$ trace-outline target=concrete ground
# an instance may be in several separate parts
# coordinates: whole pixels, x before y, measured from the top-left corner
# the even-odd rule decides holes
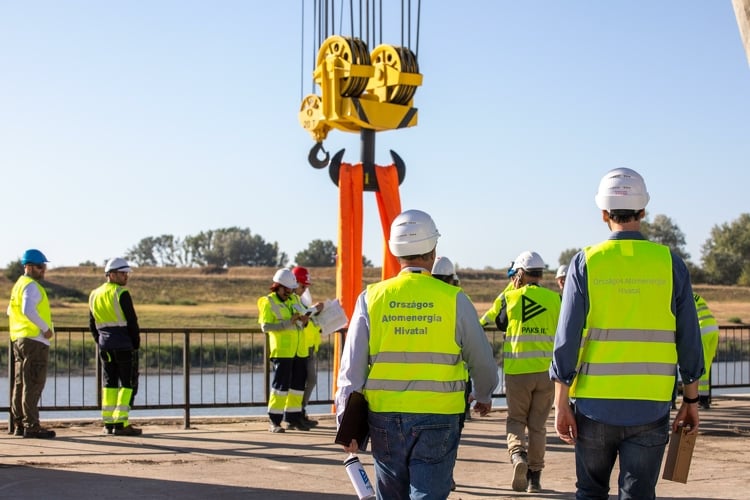
[[[291,431],[281,434],[269,433],[264,419],[193,420],[192,429],[184,430],[179,422],[133,421],[144,429],[143,437],[105,436],[97,424],[74,422],[43,422],[58,432],[54,440],[25,439],[7,434],[7,427],[0,435],[0,499],[170,499],[320,499],[327,500],[357,498],[342,464],[346,454],[334,443],[335,426],[331,416],[322,416],[318,427],[309,432]],[[543,494],[514,493],[510,487],[511,469],[504,440],[505,411],[500,409],[483,418],[476,417],[466,423],[454,476],[458,487],[448,498],[453,500],[530,498],[569,499],[574,497],[575,471],[573,449],[558,439],[552,430],[552,418],[548,422],[547,465],[542,477]],[[702,420],[687,485],[660,479],[656,494],[663,499],[750,499],[750,395],[716,396],[712,410],[701,411]],[[374,476],[371,454],[360,455],[371,480]],[[617,490],[615,469],[611,493],[616,497]]]

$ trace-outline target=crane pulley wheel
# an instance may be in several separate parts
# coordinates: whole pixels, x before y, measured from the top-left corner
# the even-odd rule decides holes
[[[381,45],[373,49],[371,56],[372,64],[376,67],[387,66],[395,70],[400,73],[418,73],[419,71],[416,58],[411,50],[405,47],[398,47],[390,45]],[[404,105],[411,101],[418,87],[411,85],[398,84],[388,88],[385,97],[385,102]]]
[[[333,56],[341,59],[349,64],[358,65],[370,65],[370,55],[365,42],[358,38],[346,37],[335,35],[326,39],[319,49],[317,59],[317,66],[323,64],[328,56]],[[365,91],[368,82],[368,78],[362,77],[345,77],[341,79],[340,93],[342,97],[357,97]]]

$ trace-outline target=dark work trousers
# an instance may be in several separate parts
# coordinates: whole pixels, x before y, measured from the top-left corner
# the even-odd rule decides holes
[[[139,368],[138,351],[129,349],[119,350],[106,350],[100,349],[100,354],[103,364],[103,387],[108,388],[128,388],[132,389],[132,395],[130,399],[129,405],[132,406],[138,388]]]
[[[38,428],[40,424],[38,405],[46,380],[49,352],[49,346],[31,338],[21,337],[12,343],[14,358],[14,369],[15,369],[11,411],[14,426],[30,429]]]
[[[302,414],[302,401],[304,392],[307,373],[307,358],[301,358],[296,356],[292,358],[275,358],[271,359],[274,370],[274,376],[272,382],[273,393],[285,400],[283,407],[283,419],[289,422],[295,421],[301,418]],[[274,412],[275,414],[268,413],[271,420],[278,425],[281,420],[279,413]],[[277,407],[277,412],[282,401],[278,401],[273,401],[271,405]]]

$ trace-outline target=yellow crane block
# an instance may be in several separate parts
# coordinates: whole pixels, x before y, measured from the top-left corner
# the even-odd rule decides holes
[[[334,128],[347,132],[359,132],[363,129],[382,131],[415,126],[418,120],[417,109],[412,106],[414,93],[422,83],[422,76],[419,72],[416,57],[408,48],[383,45],[376,47],[372,54],[368,53],[366,45],[359,39],[334,35],[325,40],[318,51],[317,65],[313,73],[314,81],[321,87],[321,97],[312,94],[305,97],[300,108],[299,119],[301,126],[309,131],[318,145],[326,138],[329,131]]]

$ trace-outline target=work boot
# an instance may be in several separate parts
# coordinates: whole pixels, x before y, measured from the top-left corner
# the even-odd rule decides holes
[[[131,425],[128,425],[121,428],[114,428],[114,435],[121,436],[138,436],[142,435],[142,429],[135,427]]]
[[[528,470],[527,475],[527,486],[526,491],[529,493],[538,493],[542,491],[542,488],[540,482],[541,470],[535,471]]]
[[[302,414],[302,420],[307,426],[311,428],[316,426],[318,425],[318,421],[316,420],[310,419],[307,415],[305,411],[303,411]]]
[[[56,435],[55,431],[42,428],[43,427],[36,427],[32,428],[25,428],[23,436],[25,438],[48,439],[54,438]]]
[[[521,492],[526,491],[527,485],[527,473],[528,469],[527,456],[525,452],[517,452],[512,454],[511,458],[511,462],[513,466],[513,477],[511,486],[513,490]]]
[[[698,405],[700,409],[704,409],[707,410],[711,408],[710,401],[710,397],[708,396],[699,395],[699,400]]]
[[[285,429],[279,425],[272,422],[269,425],[269,432],[274,433],[284,433]]]
[[[103,430],[103,433],[107,435],[114,435],[115,433],[115,426],[112,424],[106,424]]]
[[[308,431],[312,428],[307,425],[301,417],[300,417],[287,422],[287,429],[292,430]]]

